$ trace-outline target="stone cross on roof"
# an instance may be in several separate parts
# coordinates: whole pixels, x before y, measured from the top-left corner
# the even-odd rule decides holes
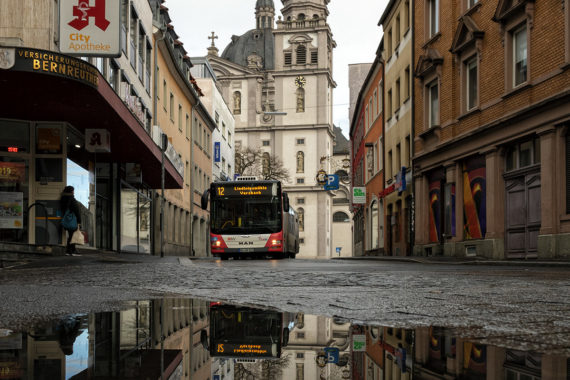
[[[215,47],[215,45],[214,40],[219,38],[217,37],[219,36],[216,36],[214,31],[212,31],[211,34],[212,35],[207,38],[212,40],[211,45],[211,47]]]

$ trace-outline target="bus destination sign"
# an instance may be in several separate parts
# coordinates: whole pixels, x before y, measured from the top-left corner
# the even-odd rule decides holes
[[[248,184],[236,184],[234,185],[220,185],[216,186],[216,190],[215,194],[218,196],[261,196],[265,195],[272,196],[272,186],[265,184],[256,184],[252,185]]]
[[[256,357],[265,357],[272,356],[271,351],[271,344],[250,344],[228,343],[218,343],[216,346],[216,354],[220,356],[225,356]]]

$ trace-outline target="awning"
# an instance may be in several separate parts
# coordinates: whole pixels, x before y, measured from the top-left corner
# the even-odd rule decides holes
[[[161,188],[161,151],[136,117],[127,107],[95,67],[82,60],[52,52],[34,49],[0,47],[0,118],[42,121],[66,121],[82,132],[86,129],[107,129],[111,136],[111,153],[97,153],[97,161],[102,161],[141,164],[144,182],[156,189]],[[165,187],[171,189],[183,187],[183,179],[168,159],[165,159]]]

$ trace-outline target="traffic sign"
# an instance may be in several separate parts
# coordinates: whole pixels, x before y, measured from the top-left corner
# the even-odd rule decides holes
[[[327,181],[323,188],[326,190],[337,190],[339,187],[339,179],[338,175],[334,174],[328,174],[327,177]]]
[[[327,357],[327,363],[330,363],[337,364],[339,360],[339,349],[336,347],[325,347],[324,350]]]

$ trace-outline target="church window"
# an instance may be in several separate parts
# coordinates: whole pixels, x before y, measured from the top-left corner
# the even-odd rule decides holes
[[[300,88],[299,88],[296,90],[297,102],[296,112],[298,113],[305,112],[305,94],[304,89]]]
[[[239,91],[235,91],[233,95],[233,101],[234,105],[233,112],[235,114],[241,114],[241,94]]]
[[[305,20],[305,16],[302,12],[301,14],[299,14],[297,19],[300,21],[301,21]]]
[[[297,152],[296,162],[297,162],[296,168],[296,172],[299,173],[304,173],[304,154],[302,151],[298,151],[300,152]]]
[[[270,146],[270,141],[268,140],[263,140],[262,143],[263,146]]]
[[[290,52],[285,52],[284,55],[284,64],[287,65],[291,65],[292,63],[292,53]]]
[[[318,62],[318,50],[312,50],[311,53],[311,63],[313,64],[317,64]]]
[[[303,45],[299,45],[296,50],[296,55],[297,53],[296,59],[296,63],[299,64],[306,64],[306,47]]]

